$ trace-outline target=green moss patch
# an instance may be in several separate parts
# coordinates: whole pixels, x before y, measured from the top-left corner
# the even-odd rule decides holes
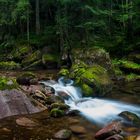
[[[29,55],[22,61],[22,65],[28,65],[40,59],[41,55],[41,53],[38,49],[38,51],[36,51],[30,55]]]
[[[20,69],[20,67],[21,69],[20,64],[16,63],[13,61],[9,61],[5,62],[3,61],[1,62],[0,63],[0,69],[7,70],[11,70]]]
[[[18,85],[15,79],[12,79],[4,77],[0,77],[0,90],[4,90],[9,89],[7,90],[14,89],[18,88]]]

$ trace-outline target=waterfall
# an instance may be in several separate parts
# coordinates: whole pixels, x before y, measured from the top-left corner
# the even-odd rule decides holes
[[[73,85],[73,81],[69,79],[65,79],[64,77],[61,77],[58,81],[57,83],[49,82],[50,81],[45,82],[45,81],[39,83],[41,83],[47,86],[51,86],[55,91],[55,95],[62,96],[58,94],[61,92],[62,92],[68,95],[69,99],[65,99],[65,103],[70,106],[71,110],[76,110],[80,111],[81,115],[82,115],[89,120],[95,122],[99,124],[105,124],[111,121],[118,119],[120,119],[118,115],[120,113],[123,111],[129,111],[134,113],[140,116],[140,107],[135,105],[127,104],[122,102],[110,100],[104,99],[95,98],[87,97],[82,97],[82,93],[80,89],[81,88],[75,87]]]

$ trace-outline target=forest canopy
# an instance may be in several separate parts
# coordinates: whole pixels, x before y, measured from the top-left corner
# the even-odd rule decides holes
[[[133,50],[137,49],[140,44],[140,39],[139,35],[140,31],[140,0],[82,0],[0,0],[0,49],[12,48],[17,43],[28,43],[36,47],[51,46],[56,46],[60,51],[64,48],[85,47],[102,47],[113,54],[117,53],[123,55]]]

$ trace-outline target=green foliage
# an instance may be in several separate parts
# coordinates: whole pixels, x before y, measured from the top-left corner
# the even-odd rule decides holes
[[[10,89],[8,90],[13,89],[14,89],[18,88],[18,84],[16,83],[15,79],[12,79],[4,77],[0,77],[0,90],[5,90]]]
[[[140,79],[140,75],[134,74],[135,73],[130,73],[128,76],[127,74],[125,78],[127,82],[135,81],[136,80]]]
[[[58,74],[60,76],[68,76],[69,74],[69,70],[67,69],[61,69]]]
[[[20,66],[20,64],[16,63],[13,61],[9,61],[5,62],[3,61],[1,62],[0,63],[0,69],[5,70],[14,70],[22,68]]]

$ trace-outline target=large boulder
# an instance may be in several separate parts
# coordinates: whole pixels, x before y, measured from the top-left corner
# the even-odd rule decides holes
[[[80,86],[82,89],[84,97],[85,96],[102,96],[104,95],[110,91],[112,87],[112,83],[110,79],[109,75],[106,69],[99,65],[95,64],[94,66],[90,67],[84,63],[82,61],[81,63],[73,65],[70,71],[69,77],[76,80],[75,81],[76,85]]]
[[[77,63],[76,64],[80,62],[78,61],[82,61],[86,64],[90,66],[92,66],[96,64],[100,65],[101,66],[106,69],[106,70],[112,74],[113,72],[113,68],[112,63],[110,58],[109,53],[107,53],[104,49],[98,48],[90,48],[86,49],[76,48],[78,49],[73,49],[72,53],[73,59],[73,63]]]
[[[0,91],[0,119],[4,118],[5,117],[19,115],[26,114],[30,114],[39,112],[44,110],[45,108],[41,106],[35,102],[25,95],[26,94],[21,91],[16,89],[12,89],[8,90],[4,90]]]

